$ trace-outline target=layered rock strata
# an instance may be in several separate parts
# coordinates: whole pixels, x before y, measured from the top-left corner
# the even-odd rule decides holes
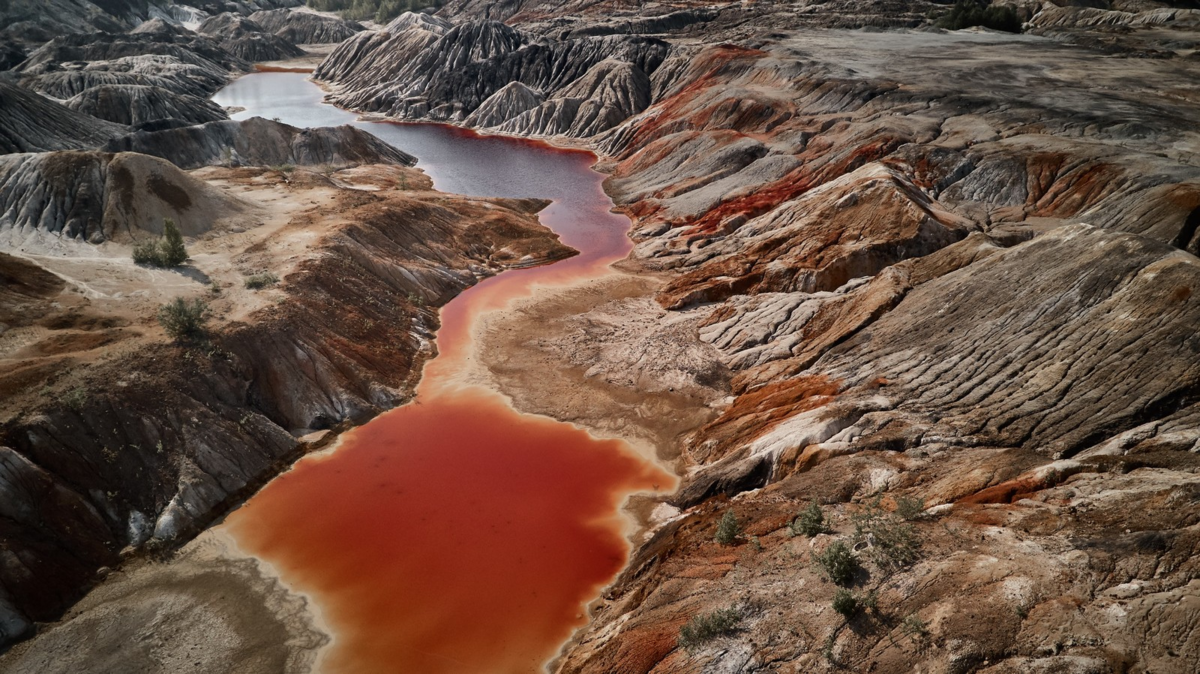
[[[194,126],[153,131],[138,131],[109,141],[103,148],[109,152],[134,152],[161,157],[184,169],[215,165],[235,166],[240,165],[325,165],[340,166],[386,162],[414,166],[416,158],[355,127],[349,126],[302,129],[271,120],[255,117],[245,121],[220,121]]]
[[[453,26],[404,14],[382,31],[362,33],[339,46],[317,70],[316,77],[336,87],[330,100],[348,108],[400,118],[460,122],[469,118],[502,132],[530,135],[589,137],[607,130],[646,107],[650,100],[650,77],[668,55],[668,45],[658,39],[629,36],[580,37],[562,40],[538,39],[496,21],[473,21]]]
[[[250,62],[275,61],[302,56],[305,52],[287,39],[270,32],[249,18],[234,13],[226,12],[207,19],[196,28],[197,32],[215,39],[225,50],[237,57]]]
[[[210,100],[186,94],[178,94],[161,87],[149,85],[100,85],[86,89],[66,101],[65,105],[69,108],[97,118],[129,126],[140,126],[156,122],[176,122],[185,125],[200,124],[229,118],[221,108]]]
[[[356,22],[343,20],[319,14],[282,9],[255,12],[248,18],[265,29],[294,44],[331,44],[343,42],[365,29],[362,25]]]
[[[0,155],[9,153],[94,148],[113,138],[129,132],[126,126],[106,121],[78,112],[25,89],[0,80]]]

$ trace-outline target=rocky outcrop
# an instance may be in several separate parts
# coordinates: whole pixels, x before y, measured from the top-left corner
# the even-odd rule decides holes
[[[229,118],[221,108],[210,100],[185,94],[178,94],[157,86],[139,85],[108,85],[89,88],[66,101],[65,105],[69,108],[97,118],[120,124],[134,126],[165,120],[174,120],[188,124],[199,124]]]
[[[294,44],[324,44],[339,43],[366,29],[361,24],[314,13],[283,9],[279,10],[260,11],[250,15],[249,19],[265,29]]]
[[[650,96],[650,80],[641,69],[627,62],[615,59],[607,59],[598,63],[571,84],[558,92],[555,97],[528,111],[506,121],[498,127],[502,132],[525,135],[590,137],[614,127],[649,104]]]
[[[347,87],[370,86],[388,80],[393,73],[407,67],[451,27],[446,20],[424,14],[404,13],[391,22],[381,31],[368,31],[359,33],[338,46],[315,70],[314,77],[320,80],[335,82]]]
[[[1040,29],[1063,29],[1082,28],[1115,30],[1164,26],[1183,28],[1200,28],[1200,9],[1192,8],[1188,9],[1165,7],[1133,12],[1100,8],[1068,6],[1064,7],[1051,5],[1042,8],[1030,20],[1031,26]]]
[[[6,71],[15,67],[25,60],[27,54],[19,45],[12,43],[6,43],[0,47],[0,71]]]
[[[674,309],[701,302],[721,301],[735,295],[753,295],[765,292],[790,292],[809,293],[838,290],[852,279],[871,276],[904,259],[928,255],[966,236],[974,224],[947,211],[896,172],[873,163],[777,206],[765,215],[745,222],[723,223],[731,232],[697,251],[682,247],[682,259],[670,261],[671,267],[688,271],[674,279],[659,296],[662,304]],[[687,194],[693,200],[704,199],[698,209],[705,214],[717,209],[719,196],[729,197],[728,188],[717,181]],[[695,230],[675,229],[682,237],[697,237]]]
[[[243,121],[221,121],[195,126],[154,131],[139,131],[111,141],[103,148],[109,152],[135,152],[163,158],[182,168],[188,169],[216,165],[268,166],[273,165],[346,165],[392,163],[413,166],[417,159],[366,132],[351,126],[300,129],[282,123],[256,117]]]
[[[37,94],[0,80],[0,154],[19,152],[36,152],[52,150],[95,148],[112,138],[127,133],[126,127],[80,113]]]
[[[228,52],[249,62],[273,61],[302,56],[305,52],[287,39],[266,31],[264,27],[245,17],[237,14],[226,12],[209,18],[199,25],[196,32],[212,37]]]
[[[624,36],[586,37],[563,40],[536,40],[503,24],[489,21],[475,21],[449,27],[404,17],[382,32],[361,34],[339,46],[319,68],[315,76],[337,86],[331,100],[348,108],[402,118],[462,122],[513,82],[543,94],[545,101],[496,127],[506,133],[587,137],[611,128],[650,103],[649,77],[668,54],[668,44],[651,38]],[[496,117],[486,108],[476,119]],[[488,105],[492,109],[515,89]]]
[[[17,154],[0,157],[0,231],[10,240],[34,233],[41,233],[98,244],[107,240],[136,238],[143,232],[161,234],[163,218],[172,218],[186,236],[196,236],[213,229],[220,220],[247,211],[248,206],[197,180],[163,159],[132,153],[115,154],[96,152],[48,152],[37,154]]]
[[[1195,111],[1167,94],[1191,64],[1127,57],[1116,70],[1096,70],[1097,51],[1036,38],[970,33],[873,33],[869,44],[840,33],[761,33],[758,40],[676,52],[651,75],[652,103],[596,142],[610,156],[608,190],[635,221],[633,262],[667,276],[655,298],[673,314],[660,329],[695,320],[697,337],[732,371],[731,398],[718,417],[680,441],[682,487],[652,518],[651,532],[554,668],[559,672],[796,671],[1176,671],[1200,650],[1164,633],[1185,632],[1196,618],[1193,530],[1200,511],[1190,493],[1197,468],[1195,334],[1200,320],[1191,300],[1200,263],[1194,255],[1200,212],[1200,169],[1193,158]],[[823,578],[816,557],[837,539],[849,546],[863,571],[847,584],[876,605],[844,616],[831,607],[836,586]],[[683,625],[718,608],[741,615],[739,628],[689,650],[678,643]],[[810,538],[792,533],[788,524],[815,498],[831,521],[830,531]],[[718,519],[731,508],[744,526],[744,542],[724,547],[712,540]],[[1020,80],[1016,73],[1046,67],[1057,73],[1052,85]],[[942,60],[955,54],[987,67],[970,73]],[[1116,80],[1140,84],[1112,100]],[[1165,632],[1146,627],[1150,614],[1163,615]],[[637,388],[611,376],[619,396]],[[1122,39],[1161,41],[1161,35],[1122,35]]]
[[[164,56],[174,60],[160,62],[165,65],[186,64],[210,73],[219,72],[228,77],[231,72],[243,72],[249,69],[249,64],[244,60],[227,52],[209,38],[160,22],[143,31],[119,34],[102,33],[74,34],[56,37],[32,52],[16,71],[23,77],[32,77],[51,72],[73,68],[66,65],[84,61],[94,66],[98,62],[113,62],[129,57]],[[136,63],[144,67],[160,61],[150,59],[142,59]]]
[[[44,42],[64,33],[101,31],[120,32],[129,27],[129,19],[136,6],[143,3],[122,0],[100,3],[94,3],[87,0],[11,0],[0,6],[0,39],[6,42],[37,43]]]
[[[20,81],[22,86],[62,100],[69,99],[91,88],[103,86],[151,86],[177,94],[205,98],[226,84],[233,73],[217,66],[203,66],[184,62],[174,56],[146,55],[125,57],[110,61],[91,62],[80,68],[73,65],[22,77]]]
[[[544,102],[544,98],[540,93],[518,82],[512,82],[493,94],[464,120],[464,125],[477,128],[497,127],[539,106]]]

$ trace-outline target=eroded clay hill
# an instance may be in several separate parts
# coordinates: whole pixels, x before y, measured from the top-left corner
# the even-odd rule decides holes
[[[526,6],[498,5],[472,21],[451,24],[411,16],[348,41],[318,70],[342,105],[397,117],[442,119],[511,133],[588,138],[607,156],[608,190],[634,221],[632,268],[653,273],[652,298],[668,312],[620,297],[571,318],[527,348],[586,371],[586,385],[612,388],[614,400],[647,391],[710,390],[704,401],[730,396],[712,420],[676,440],[683,486],[653,517],[647,540],[554,667],[563,672],[801,671],[1186,672],[1200,654],[1189,627],[1200,617],[1196,542],[1197,351],[1200,200],[1195,12],[1167,7],[1094,9],[1021,6],[1028,33],[810,30],[799,25],[902,25],[924,7],[791,10],[758,6],[669,19],[665,8],[608,16],[585,4],[561,21]],[[843,615],[831,607],[836,589],[816,561],[835,541],[847,544],[861,571],[842,581],[860,604]],[[559,116],[569,100],[609,102],[627,118],[591,127]],[[732,610],[737,624],[683,649],[680,629],[716,610]],[[815,538],[794,534],[789,523],[815,499],[831,525]],[[713,541],[718,518],[732,508],[745,530],[732,546]],[[652,351],[712,359],[678,368],[620,355]],[[518,401],[540,411],[572,415],[561,403],[514,389]],[[503,385],[520,387],[522,378],[498,361],[494,369]],[[434,57],[457,72],[404,66]],[[476,5],[460,2],[452,11],[478,16]],[[661,346],[665,334],[696,346]],[[601,360],[584,365],[574,356],[583,350]]]
[[[497,21],[474,21],[451,26],[446,21],[405,14],[381,30],[361,33],[340,45],[316,72],[316,77],[336,87],[331,101],[349,108],[399,118],[459,122],[508,134],[589,137],[610,129],[650,104],[650,78],[669,52],[668,44],[655,38],[624,36],[588,36],[558,40],[539,39]]]
[[[675,48],[653,77],[654,103],[597,141],[612,158],[609,189],[635,220],[635,261],[668,275],[655,297],[663,307],[693,316],[697,335],[732,372],[731,401],[716,419],[682,439],[684,484],[626,572],[595,608],[595,620],[562,655],[559,671],[1186,672],[1200,655],[1189,626],[1200,616],[1200,571],[1194,565],[1200,504],[1196,498],[1197,304],[1200,168],[1196,160],[1196,63],[1185,50],[1154,61],[1129,52],[1099,68],[1086,36],[1075,23],[1055,39],[978,33],[776,33],[755,42]],[[862,570],[843,582],[858,602],[842,615],[832,607],[836,589],[817,560],[840,540]],[[735,611],[738,625],[687,650],[677,640],[688,621],[719,609]],[[811,539],[788,526],[815,499],[832,525]],[[713,541],[718,519],[731,508],[746,529],[733,546]],[[1193,36],[1184,20],[1172,36]]]
[[[552,665],[559,672],[1191,672],[1198,661],[1200,448],[1200,298],[1200,69],[1197,9],[1128,1],[1090,8],[1019,3],[1025,34],[931,30],[927,2],[688,6],[463,1],[348,36],[315,73],[340,106],[397,119],[426,119],[591,145],[601,153],[609,193],[634,222],[628,279],[560,300],[567,310],[509,346],[575,386],[571,396],[529,395],[509,362],[491,370],[521,407],[588,422],[595,399],[617,400],[631,427],[666,411],[678,417],[650,434],[684,479],[676,495],[642,513],[647,528],[627,569],[591,608],[592,619]],[[171,546],[306,449],[297,434],[362,418],[405,399],[435,323],[433,307],[483,274],[568,253],[532,220],[539,203],[453,199],[436,193],[398,157],[336,129],[305,145],[306,133],[258,120],[133,132],[50,101],[25,98],[0,110],[14,119],[50,118],[45,131],[4,127],[13,150],[77,150],[4,158],[5,184],[22,186],[7,234],[48,248],[1,255],[3,348],[4,442],[10,499],[0,519],[15,562],[1,567],[5,635],[57,615],[125,545]],[[249,65],[213,40],[160,21],[131,34],[60,37],[16,66],[19,85],[65,101],[97,86],[157,86],[182,95],[206,95]],[[187,276],[132,267],[122,241],[157,230],[106,226],[105,215],[123,204],[119,169],[125,161],[230,214],[197,233],[193,266],[220,294]],[[164,298],[207,293],[217,310],[210,351],[185,351],[166,342],[149,316]],[[245,275],[274,270],[283,284],[257,294],[242,288]],[[723,545],[714,540],[719,519],[732,510],[743,530]],[[254,32],[300,42],[273,13]],[[224,168],[239,163],[336,164],[327,169]],[[817,504],[824,526],[794,527],[798,513]],[[157,218],[172,205],[147,199],[134,205]],[[63,198],[70,184],[89,185],[90,201]],[[303,18],[295,32],[338,30]],[[841,543],[845,577],[829,570]]]

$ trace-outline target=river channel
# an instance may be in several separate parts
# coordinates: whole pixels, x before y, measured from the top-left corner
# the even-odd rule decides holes
[[[675,479],[620,439],[599,439],[573,425],[519,412],[487,384],[474,362],[476,329],[482,317],[540,289],[572,285],[609,273],[608,264],[628,254],[627,218],[613,213],[590,154],[521,139],[488,136],[441,125],[356,122],[356,115],[322,103],[322,91],[299,73],[257,73],[241,78],[214,96],[219,105],[245,107],[235,120],[257,115],[304,127],[355,124],[416,157],[438,190],[474,196],[537,197],[554,200],[539,219],[581,254],[545,267],[508,271],[477,284],[442,308],[436,358],[426,365],[415,402],[386,413],[342,436],[335,450],[305,458],[238,509],[222,525],[242,550],[271,564],[287,585],[310,598],[333,639],[318,662],[322,673],[538,673],[586,618],[585,607],[627,562],[629,522],[620,508],[630,494],[672,487]]]

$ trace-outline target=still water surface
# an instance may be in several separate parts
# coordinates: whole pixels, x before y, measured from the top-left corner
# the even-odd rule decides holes
[[[288,585],[311,596],[335,639],[320,661],[322,672],[513,673],[538,672],[585,618],[583,608],[624,564],[628,553],[619,508],[630,493],[673,487],[673,478],[618,440],[599,440],[572,425],[514,411],[498,393],[463,379],[473,357],[472,330],[481,316],[541,287],[567,285],[605,274],[607,265],[628,253],[627,218],[610,213],[611,202],[601,189],[602,176],[590,170],[594,156],[517,139],[482,137],[453,127],[354,122],[354,115],[321,103],[321,91],[298,73],[260,73],[244,77],[215,95],[218,104],[248,108],[235,119],[258,115],[304,127],[353,123],[417,157],[439,190],[479,196],[540,197],[555,200],[539,217],[581,255],[549,266],[502,273],[467,290],[442,309],[437,358],[427,364],[415,403],[393,410],[346,434],[334,453],[304,459],[230,516],[225,526],[243,549],[273,564]]]

